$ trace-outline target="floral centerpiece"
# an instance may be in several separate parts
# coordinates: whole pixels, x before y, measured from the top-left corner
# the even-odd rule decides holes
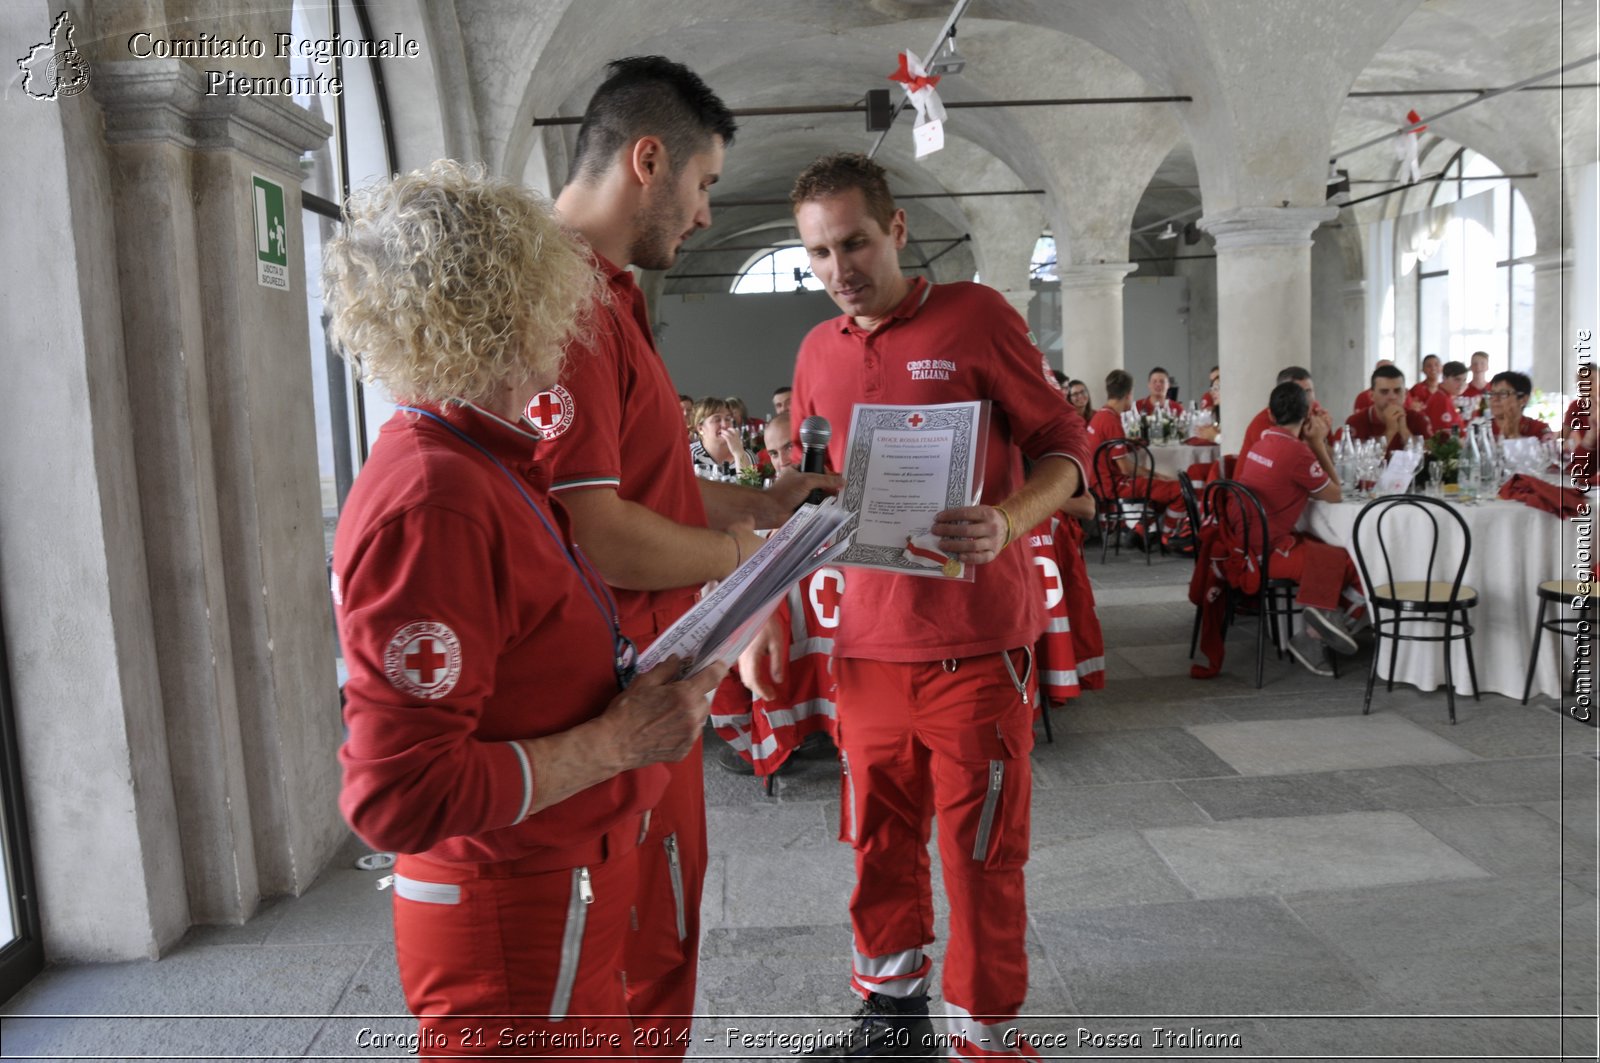
[[[1448,430],[1437,433],[1425,442],[1426,465],[1439,464],[1442,469],[1442,483],[1456,483],[1461,452],[1460,439]]]

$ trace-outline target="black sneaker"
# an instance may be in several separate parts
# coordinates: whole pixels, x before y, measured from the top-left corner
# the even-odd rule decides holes
[[[935,1039],[928,1011],[928,998],[925,994],[907,998],[893,998],[874,993],[866,998],[852,1020],[853,1025],[826,1041],[806,1057],[817,1060],[849,1060],[873,1058],[899,1058],[935,1062],[944,1054],[933,1047]]]

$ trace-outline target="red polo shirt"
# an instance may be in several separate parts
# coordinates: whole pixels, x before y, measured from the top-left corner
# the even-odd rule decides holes
[[[349,734],[339,752],[345,778],[339,804],[354,830],[372,845],[448,862],[516,859],[589,841],[657,803],[667,781],[664,764],[624,773],[525,819],[534,783],[530,764],[513,740],[558,734],[600,714],[618,693],[611,631],[557,543],[500,469],[442,425],[402,410],[391,417],[349,494],[336,532],[333,561],[335,614],[349,668],[344,715]],[[562,510],[544,502],[548,474],[533,462],[534,436],[474,407],[451,406],[427,407],[488,450],[516,476],[560,537],[571,542]]]
[[[1519,422],[1519,437],[1542,439],[1552,433],[1546,423],[1540,420],[1522,415]],[[1498,421],[1493,421],[1493,433],[1498,437],[1502,434],[1500,426]]]
[[[608,278],[610,303],[599,308],[590,342],[568,348],[559,388],[534,397],[527,416],[544,437],[537,456],[551,467],[553,493],[598,487],[615,489],[621,498],[641,505],[680,524],[702,527],[708,522],[689,453],[677,391],[654,344],[644,297],[628,271],[595,256]],[[625,632],[643,648],[694,603],[697,586],[656,591],[615,590]]]
[[[1465,422],[1456,405],[1454,397],[1442,388],[1431,397],[1425,414],[1430,426],[1430,433],[1437,433],[1443,431],[1459,432]]]
[[[1290,538],[1311,495],[1330,483],[1329,477],[1307,444],[1297,437],[1274,427],[1265,432],[1236,467],[1236,479],[1250,489],[1261,502],[1266,513],[1270,544],[1276,548]]]
[[[1374,406],[1363,411],[1352,414],[1346,421],[1342,430],[1348,438],[1362,441],[1385,438],[1386,432],[1385,424],[1376,412]],[[1426,438],[1429,432],[1428,420],[1423,415],[1406,409],[1406,427],[1412,435]],[[1387,443],[1387,451],[1392,453],[1404,446],[1398,434]]]
[[[1260,439],[1265,431],[1273,426],[1274,422],[1270,412],[1270,408],[1263,408],[1248,424],[1239,448],[1238,458],[1241,463]]]
[[[1092,457],[1099,447],[1108,441],[1127,438],[1120,413],[1108,406],[1104,406],[1093,415],[1088,424],[1088,446]],[[1114,461],[1128,454],[1127,447],[1112,447],[1108,452],[1109,457]],[[1101,472],[1114,473],[1112,469],[1106,469]]]
[[[935,404],[989,399],[993,402],[980,502],[993,505],[1009,497],[1023,482],[1021,457],[1067,456],[1083,470],[1088,466],[1087,429],[1039,374],[1041,354],[1030,341],[1026,322],[993,289],[967,282],[933,285],[916,277],[904,301],[869,334],[846,315],[817,325],[802,342],[797,361],[791,417],[796,429],[808,415],[823,415],[834,428],[828,454],[833,467],[842,469],[853,404]],[[1045,615],[1025,543],[1017,542],[989,564],[976,566],[974,583],[855,568],[849,573],[836,641],[837,655],[903,662],[967,657],[1033,644],[1045,626]]]

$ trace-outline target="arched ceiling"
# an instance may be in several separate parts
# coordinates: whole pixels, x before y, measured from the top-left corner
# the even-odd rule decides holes
[[[1320,202],[1319,158],[1395,129],[1411,106],[1427,115],[1468,96],[1345,97],[1346,92],[1502,86],[1596,51],[1595,6],[1588,0],[1129,0],[1077,4],[1058,0],[972,0],[957,37],[968,68],[939,86],[947,102],[1090,96],[1192,94],[1194,103],[951,110],[944,156],[920,164],[911,156],[909,117],[900,118],[879,154],[900,194],[1040,189],[1020,211],[983,210],[951,197],[906,200],[914,236],[958,236],[975,228],[1014,227],[1037,213],[1080,262],[1148,253],[1128,232],[1181,212],[1260,202],[1267,193],[1305,207]],[[575,128],[531,126],[535,116],[579,115],[609,58],[655,51],[690,64],[733,108],[853,103],[885,81],[898,49],[926,50],[954,0],[543,0],[456,0],[453,20],[469,79],[481,158],[492,168],[558,187]],[[745,117],[714,200],[715,224],[693,246],[742,245],[786,231],[787,206],[724,206],[716,201],[783,200],[793,175],[819,153],[871,146],[859,114]],[[1432,124],[1447,158],[1457,145],[1472,146],[1510,172],[1550,173],[1594,158],[1594,92],[1522,92],[1486,102]],[[1393,150],[1382,144],[1339,160],[1357,181],[1393,180],[1397,166]],[[451,5],[434,3],[427,16],[442,40]],[[694,255],[693,269],[746,256]],[[1567,75],[1570,81],[1593,83],[1594,65]],[[1385,187],[1358,183],[1353,197]],[[372,6],[381,33],[385,5]],[[1385,209],[1381,198],[1357,217]]]

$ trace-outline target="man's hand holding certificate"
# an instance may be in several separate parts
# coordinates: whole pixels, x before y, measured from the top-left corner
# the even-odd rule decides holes
[[[841,499],[842,507],[857,514],[852,543],[836,563],[896,571],[905,574],[972,580],[972,565],[991,562],[1014,533],[1001,509],[973,504],[982,489],[981,479],[988,426],[988,402],[978,401],[928,406],[873,406],[857,404],[853,411]]]

